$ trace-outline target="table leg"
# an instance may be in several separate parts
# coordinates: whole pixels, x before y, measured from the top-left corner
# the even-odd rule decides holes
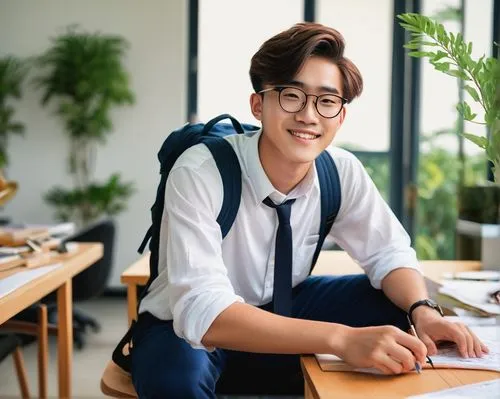
[[[314,396],[310,387],[308,383],[307,379],[305,379],[304,388],[304,399],[314,399]]]
[[[137,288],[136,284],[129,284],[127,287],[127,293],[128,315],[128,320],[130,326],[132,322],[132,321],[136,319],[137,315]]]
[[[46,399],[47,397],[48,363],[48,317],[46,305],[40,304],[38,311],[38,373],[39,395],[39,399]]]
[[[57,291],[58,321],[58,366],[59,388],[59,398],[71,398],[72,366],[73,340],[73,335],[72,298],[72,280],[68,279]]]

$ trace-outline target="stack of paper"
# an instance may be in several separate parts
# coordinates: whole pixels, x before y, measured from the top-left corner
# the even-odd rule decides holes
[[[450,280],[445,282],[438,292],[438,300],[442,305],[450,308],[457,307],[464,308],[485,316],[500,315],[500,304],[495,303],[491,303],[490,297],[490,293],[500,289],[500,283],[488,281],[474,281]]]

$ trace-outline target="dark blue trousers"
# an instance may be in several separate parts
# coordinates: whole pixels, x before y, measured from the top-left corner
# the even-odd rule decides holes
[[[295,376],[300,376],[299,355],[258,354],[218,349],[212,352],[193,348],[173,332],[172,321],[161,321],[147,313],[140,316],[134,334],[132,356],[132,377],[135,388],[140,398],[197,398],[215,398],[216,385],[227,375],[233,375],[243,368],[248,378],[260,378],[254,376],[272,376],[272,380],[277,384],[286,384],[287,379],[296,380]],[[373,288],[365,275],[351,275],[347,276],[311,276],[293,290],[293,317],[297,318],[338,323],[356,327],[360,327],[391,324],[405,330],[408,328],[404,312],[389,301],[382,291]],[[262,306],[266,310],[272,309],[272,303]]]

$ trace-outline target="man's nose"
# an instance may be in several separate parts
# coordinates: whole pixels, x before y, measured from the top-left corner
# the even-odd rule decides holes
[[[313,123],[317,123],[319,116],[316,107],[317,97],[310,95],[306,97],[306,103],[303,109],[296,114],[298,120],[309,124]]]

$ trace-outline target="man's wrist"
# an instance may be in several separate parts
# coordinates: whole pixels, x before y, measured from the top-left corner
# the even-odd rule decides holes
[[[408,317],[411,323],[415,324],[417,319],[427,315],[441,317],[443,316],[443,312],[441,308],[435,301],[428,299],[425,299],[414,302],[410,307],[408,311]]]
[[[432,318],[440,318],[442,317],[439,312],[432,308],[425,306],[421,306],[417,308],[412,312],[412,319],[414,325],[419,324],[419,321],[423,319],[431,317]]]
[[[346,325],[338,324],[336,323],[331,325],[333,326],[332,332],[327,339],[327,343],[328,351],[325,353],[331,353],[342,358],[345,356],[345,352],[348,345],[347,342],[349,335],[353,333],[353,328]]]

